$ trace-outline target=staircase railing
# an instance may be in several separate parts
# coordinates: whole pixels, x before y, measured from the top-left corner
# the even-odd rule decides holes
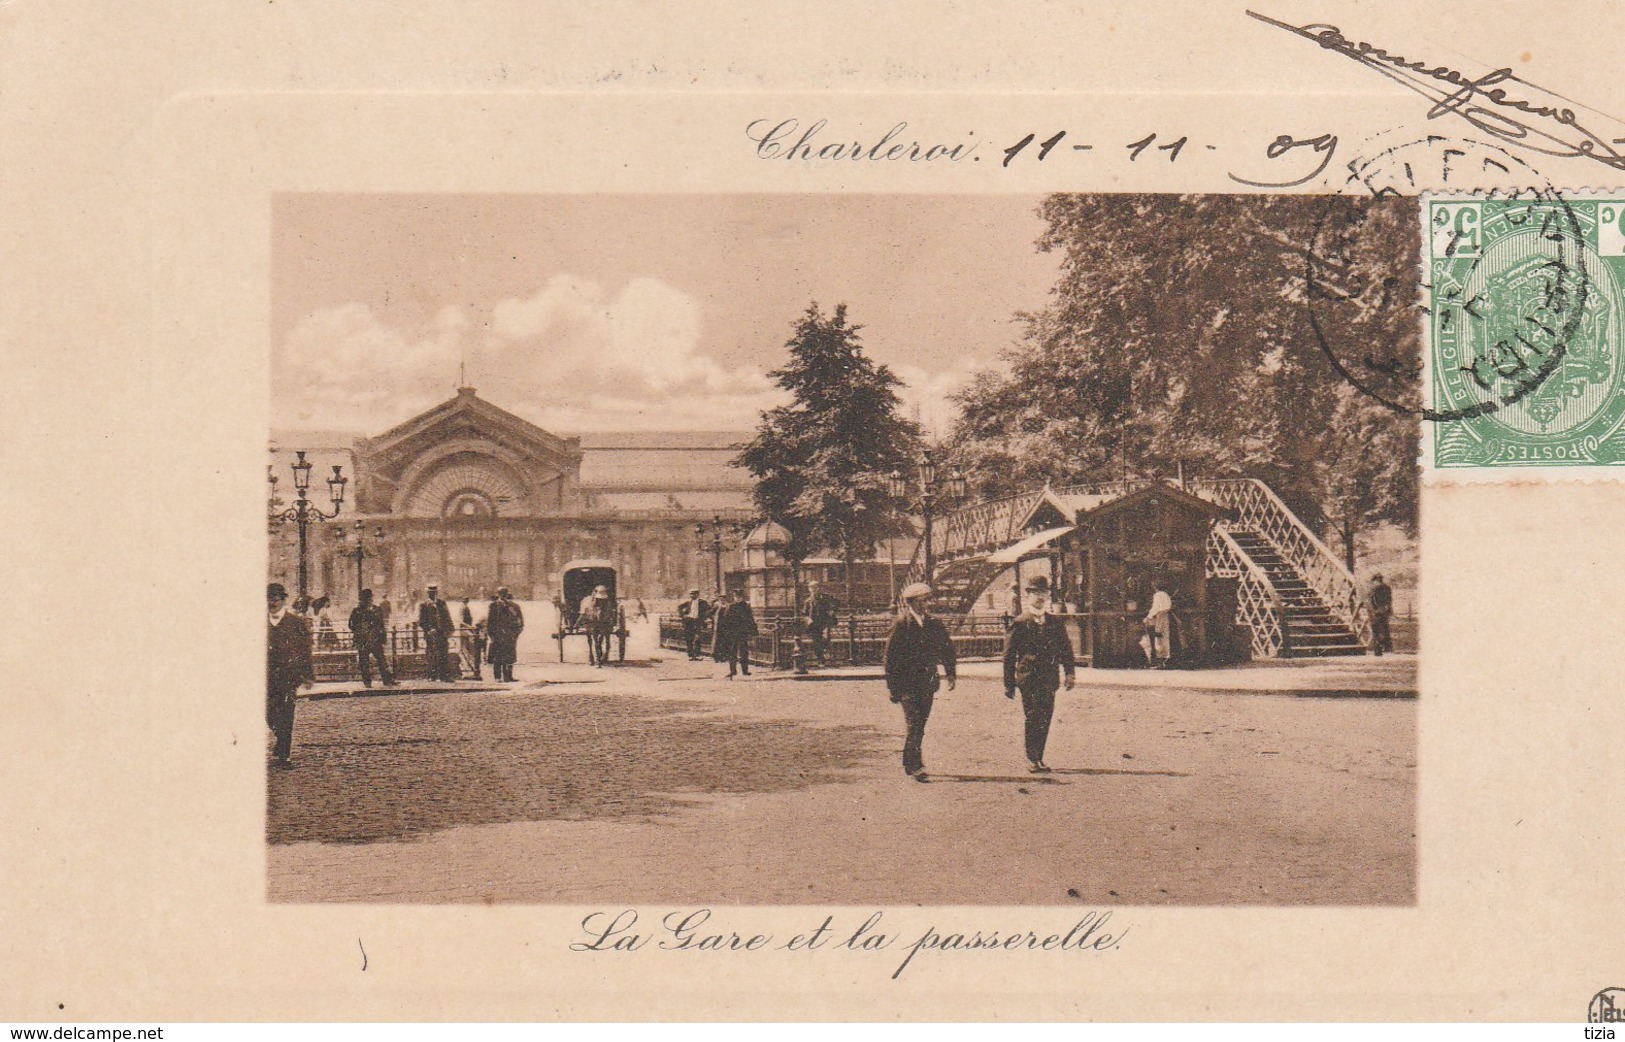
[[[1238,579],[1237,606],[1237,620],[1249,627],[1254,658],[1270,658],[1277,656],[1285,645],[1284,614],[1280,597],[1269,577],[1243,550],[1223,527],[1215,525],[1211,530],[1206,551],[1207,576]]]
[[[1216,525],[1208,545],[1208,573],[1229,575],[1241,579],[1239,614],[1252,631],[1255,653],[1264,657],[1278,654],[1285,642],[1283,611],[1278,593],[1266,575],[1224,530],[1228,526],[1255,532],[1298,572],[1327,608],[1366,647],[1371,643],[1371,626],[1358,583],[1342,562],[1260,479],[1238,478],[1195,481],[1188,488],[1193,493],[1236,512],[1236,520]],[[983,556],[1011,545],[1025,534],[1020,526],[1047,491],[1042,489],[957,509],[937,520],[933,550],[940,569],[956,561]],[[1055,495],[1123,495],[1152,483],[1144,479],[1050,488]],[[904,572],[905,584],[924,578],[920,545]]]
[[[1255,478],[1205,480],[1195,483],[1192,489],[1200,496],[1237,512],[1237,519],[1229,524],[1255,532],[1270,543],[1281,557],[1295,568],[1321,600],[1363,645],[1369,646],[1371,638],[1370,623],[1356,579],[1322,541],[1311,532],[1265,483]]]

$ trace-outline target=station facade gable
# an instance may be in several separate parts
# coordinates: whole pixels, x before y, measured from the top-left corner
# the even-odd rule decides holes
[[[605,558],[615,563],[627,596],[653,600],[675,598],[694,585],[708,587],[714,562],[698,551],[693,525],[720,515],[729,520],[749,517],[751,481],[730,462],[749,434],[685,432],[558,436],[492,404],[465,386],[454,397],[383,433],[344,445],[304,446],[293,435],[275,438],[273,473],[296,448],[348,465],[355,489],[339,520],[312,529],[311,593],[327,593],[340,603],[353,602],[357,586],[354,523],[361,520],[365,553],[360,565],[360,584],[396,605],[408,605],[434,580],[448,599],[489,597],[500,584],[522,599],[551,599],[558,593],[559,569],[572,558]],[[298,569],[286,525],[271,529],[270,577],[285,581]],[[347,541],[335,537],[338,524],[347,528]]]

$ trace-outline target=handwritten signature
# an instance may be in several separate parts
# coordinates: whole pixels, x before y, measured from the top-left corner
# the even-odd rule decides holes
[[[1297,26],[1248,10],[1248,16],[1314,42],[1374,70],[1434,102],[1427,115],[1430,120],[1456,114],[1480,131],[1521,148],[1552,156],[1589,158],[1615,169],[1625,170],[1625,156],[1616,146],[1625,144],[1625,138],[1607,139],[1581,124],[1573,108],[1561,103],[1568,100],[1515,75],[1511,68],[1502,68],[1474,77],[1446,67],[1393,54],[1368,42],[1348,40],[1337,26],[1321,23]]]

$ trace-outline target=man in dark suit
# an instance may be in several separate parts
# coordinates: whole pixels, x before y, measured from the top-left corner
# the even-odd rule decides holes
[[[396,685],[386,661],[385,654],[386,629],[383,611],[373,603],[373,591],[364,588],[360,593],[358,606],[351,611],[348,625],[352,634],[360,671],[364,686],[371,688],[371,665],[375,661],[385,687]]]
[[[812,648],[820,667],[826,664],[829,641],[828,633],[838,622],[837,612],[839,604],[833,596],[823,591],[819,582],[814,581],[809,584],[808,625]]]
[[[267,589],[268,618],[267,699],[267,723],[275,738],[274,751],[276,766],[289,767],[294,724],[296,693],[301,686],[308,686],[314,679],[310,630],[304,617],[287,609],[287,592],[280,583],[269,583]]]
[[[513,666],[517,658],[516,646],[518,638],[524,627],[524,619],[520,605],[512,599],[509,587],[503,586],[498,588],[496,599],[491,602],[487,612],[486,631],[489,641],[489,659],[492,664],[496,680],[503,682],[514,682]]]
[[[941,665],[949,691],[954,690],[956,679],[956,656],[952,641],[944,625],[926,612],[926,601],[932,591],[926,583],[913,583],[902,591],[903,608],[888,634],[884,655],[884,673],[891,701],[902,706],[907,730],[903,752],[903,766],[906,773],[920,782],[929,781],[923,762],[923,735],[939,684],[937,669]]]
[[[728,592],[728,603],[717,613],[713,645],[713,656],[716,661],[729,663],[728,679],[733,679],[737,671],[749,677],[749,661],[750,641],[759,631],[751,608],[741,591],[735,589]]]
[[[1063,670],[1065,687],[1070,690],[1075,686],[1075,662],[1072,646],[1061,619],[1052,613],[1047,580],[1039,576],[1027,588],[1027,610],[1014,619],[1006,636],[1003,663],[1005,696],[1013,699],[1019,687],[1025,721],[1025,750],[1032,773],[1050,773],[1050,768],[1044,763],[1044,752],[1053,715],[1056,694],[1061,685]]]
[[[449,608],[445,601],[440,598],[437,584],[430,583],[426,589],[426,598],[419,606],[419,625],[425,639],[429,679],[439,681],[454,681],[459,678],[450,660],[449,644],[454,628]]]
[[[688,591],[688,598],[678,605],[678,615],[683,629],[688,658],[692,661],[697,660],[701,657],[701,642],[705,623],[709,620],[712,610],[711,603],[701,598],[699,588],[694,588]]]
[[[1382,574],[1375,574],[1370,588],[1369,603],[1372,631],[1372,647],[1374,655],[1379,656],[1392,651],[1391,624],[1393,597],[1391,588],[1384,580]]]

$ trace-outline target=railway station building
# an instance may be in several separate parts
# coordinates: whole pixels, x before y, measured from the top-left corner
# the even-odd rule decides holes
[[[563,436],[543,429],[479,397],[474,388],[462,386],[453,397],[393,428],[366,438],[273,432],[270,465],[284,506],[292,499],[289,465],[302,450],[320,477],[339,464],[350,481],[348,500],[336,520],[311,527],[308,557],[310,592],[353,603],[357,589],[356,524],[360,521],[360,583],[397,606],[410,603],[433,580],[448,600],[488,597],[503,584],[519,599],[550,600],[558,593],[559,571],[571,559],[604,558],[617,563],[623,598],[674,599],[696,585],[710,593],[715,568],[710,546],[712,520],[739,523],[751,517],[751,476],[731,463],[749,432],[630,432]],[[291,523],[270,527],[269,576],[293,588],[298,553]],[[318,506],[326,506],[326,487],[315,478],[310,493]],[[703,550],[694,526],[706,525]]]

